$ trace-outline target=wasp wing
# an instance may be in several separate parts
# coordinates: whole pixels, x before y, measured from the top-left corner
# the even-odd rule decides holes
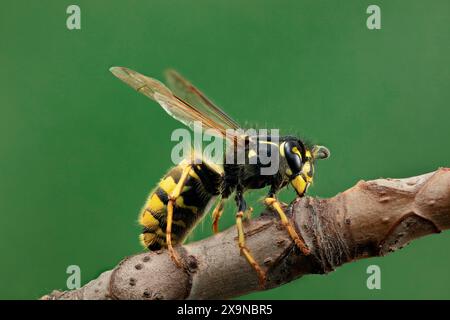
[[[162,108],[170,115],[177,120],[194,130],[196,130],[195,122],[201,122],[202,126],[202,130],[209,129],[205,132],[210,135],[214,135],[235,142],[244,138],[233,131],[227,131],[227,129],[239,129],[234,125],[232,126],[220,120],[221,116],[214,116],[214,114],[204,109],[199,110],[198,108],[172,93],[172,91],[159,81],[141,74],[128,68],[120,67],[113,67],[109,69],[115,76],[137,91],[145,95],[155,101],[159,103]]]
[[[197,88],[175,70],[169,69],[165,73],[169,88],[180,98],[192,105],[212,119],[223,126],[229,128],[237,129],[240,128],[239,124],[218,107]]]

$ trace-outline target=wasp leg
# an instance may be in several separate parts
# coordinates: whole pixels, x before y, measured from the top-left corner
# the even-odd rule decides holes
[[[192,165],[189,164],[184,167],[180,178],[177,184],[169,196],[169,200],[167,206],[167,211],[166,234],[166,242],[169,253],[172,259],[178,267],[181,267],[182,265],[177,254],[173,248],[172,241],[172,232],[173,214],[174,204],[180,195],[183,188],[189,175]]]
[[[261,287],[264,287],[265,282],[266,278],[265,272],[263,271],[259,265],[255,260],[249,250],[245,244],[245,238],[243,226],[242,219],[244,215],[246,205],[244,200],[241,194],[236,195],[236,200],[238,203],[239,212],[236,215],[236,223],[238,234],[238,243],[241,253],[245,257],[247,261],[256,272],[258,277],[259,283]]]
[[[286,228],[291,238],[292,238],[296,245],[301,251],[304,255],[308,255],[311,253],[309,248],[307,246],[304,241],[296,231],[292,225],[289,221],[278,200],[273,195],[269,195],[264,201],[266,205],[273,208],[278,214],[284,227]]]
[[[219,220],[224,210],[224,200],[222,199],[220,199],[219,203],[218,203],[213,211],[212,215],[213,217],[213,231],[215,234],[219,232],[218,227]]]
[[[246,220],[250,220],[253,212],[253,208],[251,207],[247,207],[249,208],[245,211],[243,219]]]

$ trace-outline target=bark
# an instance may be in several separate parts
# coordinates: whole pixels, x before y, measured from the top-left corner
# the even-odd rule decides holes
[[[186,268],[177,268],[168,255],[166,250],[139,254],[125,258],[119,265],[77,290],[63,292],[55,291],[41,299],[218,299],[235,297],[254,291],[276,287],[308,274],[321,274],[330,272],[340,265],[358,259],[385,255],[403,247],[414,239],[450,228],[450,168],[442,168],[434,172],[415,177],[400,179],[382,179],[358,182],[355,186],[329,199],[322,199],[307,197],[297,199],[285,208],[292,222],[312,251],[311,255],[304,257],[294,245],[277,217],[268,209],[261,216],[244,223],[247,245],[256,259],[267,273],[266,288],[260,288],[256,274],[239,253],[236,228],[231,228],[206,239],[175,248],[185,263]]]

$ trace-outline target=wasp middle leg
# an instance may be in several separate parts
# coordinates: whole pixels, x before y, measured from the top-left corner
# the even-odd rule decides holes
[[[242,219],[246,210],[246,205],[245,201],[241,192],[237,192],[236,197],[236,202],[238,207],[238,211],[236,215],[236,223],[238,234],[238,244],[241,252],[251,266],[256,272],[261,286],[264,286],[266,278],[265,272],[261,268],[254,258],[245,244],[245,238],[243,226]]]
[[[212,214],[213,220],[213,231],[215,234],[218,233],[219,229],[218,226],[219,220],[223,213],[224,209],[224,199],[221,198],[218,203],[214,209]]]
[[[296,245],[301,251],[305,255],[309,255],[311,252],[301,237],[296,231],[288,219],[284,211],[281,206],[280,202],[275,198],[275,194],[271,192],[264,200],[265,204],[270,207],[274,209],[278,214],[280,218],[283,225],[286,229]]]

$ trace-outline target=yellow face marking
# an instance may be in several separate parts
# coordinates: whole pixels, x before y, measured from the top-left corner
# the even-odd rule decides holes
[[[289,169],[285,169],[287,170],[285,171],[288,176],[291,176],[292,174],[292,170],[288,168]]]
[[[159,225],[159,221],[149,212],[148,211],[144,211],[144,212],[140,218],[140,224],[148,228],[153,228]]]
[[[162,190],[166,192],[168,195],[172,193],[173,189],[175,189],[176,185],[175,181],[174,180],[171,176],[169,176],[164,179],[160,181],[159,186]]]
[[[291,183],[297,194],[301,196],[302,195],[305,193],[307,186],[307,182],[303,179],[301,175],[297,175],[291,182]]]
[[[302,158],[301,154],[297,147],[293,147],[291,151],[296,154],[300,157],[301,160]]]
[[[151,209],[152,212],[160,212],[165,209],[165,205],[164,204],[156,194],[152,194],[152,195],[148,201],[147,202],[146,207],[150,209]]]
[[[305,154],[307,158],[311,158],[311,153],[308,149],[305,153]]]
[[[310,177],[311,165],[309,161],[308,161],[304,163],[302,170],[302,172],[304,172],[307,179],[307,182],[310,182],[312,179],[311,175]]]

